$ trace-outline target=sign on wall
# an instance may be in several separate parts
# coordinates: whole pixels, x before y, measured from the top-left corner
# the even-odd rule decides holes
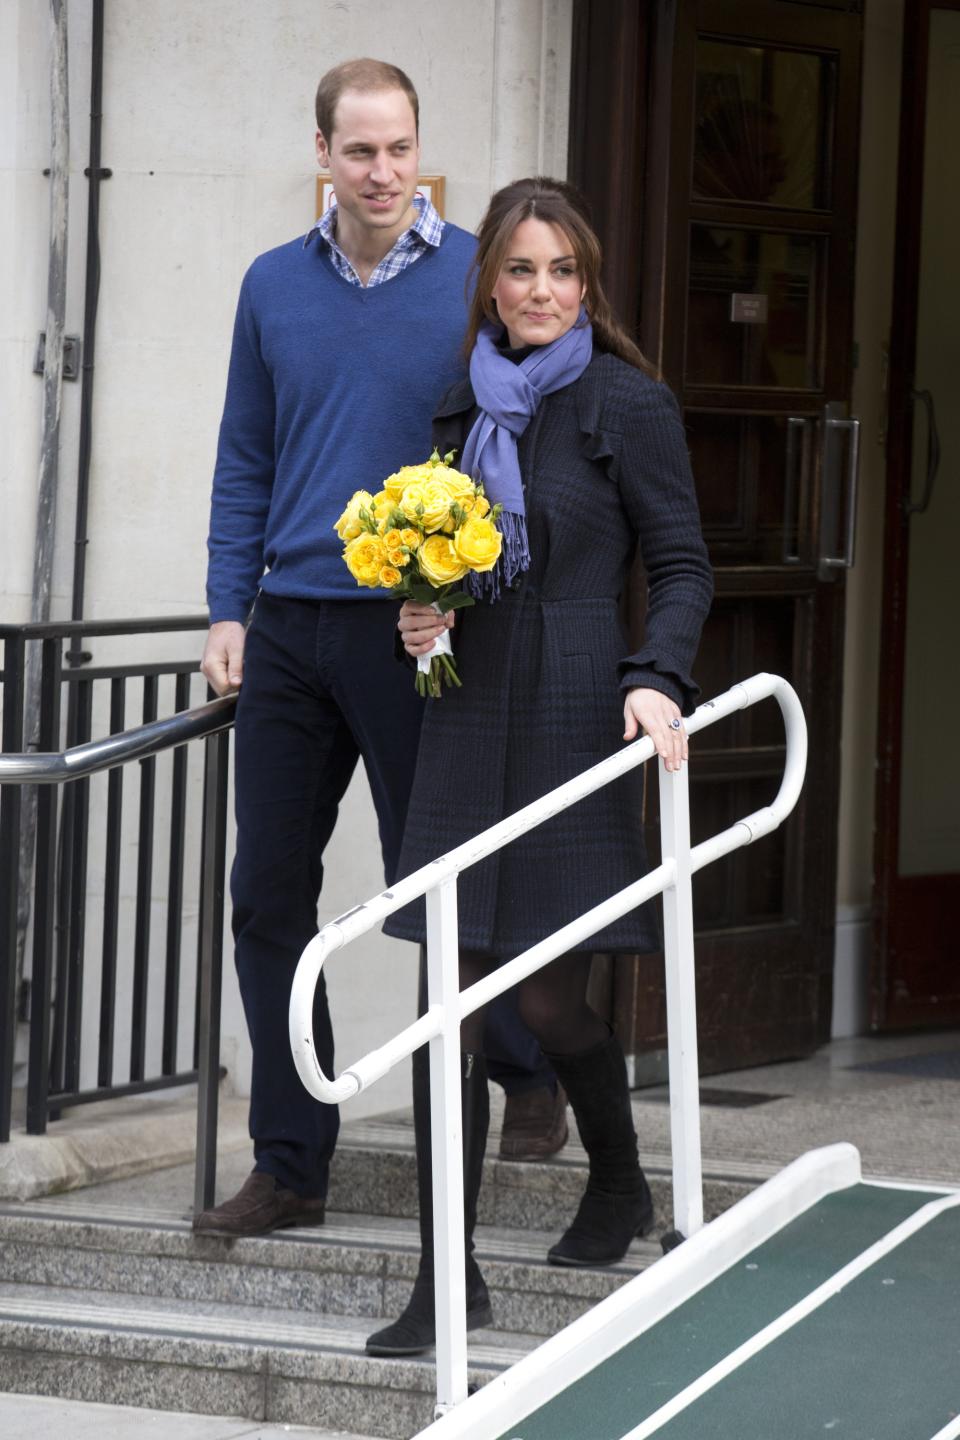
[[[444,216],[445,182],[445,175],[422,175],[418,178],[417,192],[431,202],[440,215]],[[335,197],[332,180],[318,175],[316,185],[316,213],[317,219],[329,208]]]

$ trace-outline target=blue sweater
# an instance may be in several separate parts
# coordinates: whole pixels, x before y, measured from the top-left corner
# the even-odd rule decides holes
[[[461,350],[466,318],[465,281],[475,247],[473,236],[447,223],[440,244],[388,281],[368,289],[350,284],[336,273],[321,242],[296,240],[258,257],[245,275],[239,299],[213,485],[207,593],[211,621],[246,620],[258,588],[280,597],[353,599],[387,593],[358,589],[342,560],[342,546],[332,527],[355,489],[375,491],[400,465],[423,462],[430,453],[431,418],[442,395],[464,372]]]

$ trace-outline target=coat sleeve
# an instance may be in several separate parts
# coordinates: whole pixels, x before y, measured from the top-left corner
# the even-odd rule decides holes
[[[621,660],[617,668],[621,691],[639,686],[657,689],[671,697],[686,715],[692,713],[700,689],[690,675],[713,593],[713,578],[702,531],[684,430],[677,404],[668,387],[634,372],[629,395],[618,396],[619,455],[613,455],[622,502],[636,532],[649,586],[644,641],[640,651]]]
[[[212,492],[208,555],[207,594],[211,623],[222,620],[246,621],[264,569],[264,541],[275,473],[275,396],[273,380],[262,357],[250,271],[242,285],[235,322],[224,409],[220,429]]]

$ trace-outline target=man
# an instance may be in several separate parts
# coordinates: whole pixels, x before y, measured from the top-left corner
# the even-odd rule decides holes
[[[259,256],[244,278],[238,307],[213,487],[208,574],[209,632],[201,668],[217,693],[240,688],[236,725],[237,852],[231,881],[236,964],[253,1053],[250,1118],[256,1168],[235,1197],[193,1219],[196,1231],[254,1236],[291,1223],[320,1223],[339,1122],[337,1108],[318,1104],[304,1091],[293,1065],[286,1026],[290,987],[300,953],[315,932],[323,853],[357,760],[362,754],[377,813],[387,884],[395,877],[422,712],[409,672],[392,659],[396,606],[356,588],[342,560],[334,523],[355,488],[377,489],[398,466],[425,458],[432,410],[462,369],[465,286],[475,241],[415,194],[420,155],[417,93],[402,70],[363,58],[337,66],[322,78],[317,95],[317,159],[331,174],[337,202],[307,236]],[[528,1108],[549,1114],[546,1133],[532,1139],[547,1154],[566,1138],[564,1098],[545,1086],[542,1058],[531,1063],[507,1043]],[[333,1073],[333,1037],[322,979],[315,999],[314,1030],[319,1063]],[[520,1022],[501,1014],[510,1036]]]

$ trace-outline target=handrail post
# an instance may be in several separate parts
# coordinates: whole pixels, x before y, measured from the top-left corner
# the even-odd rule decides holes
[[[429,890],[426,895],[427,937],[428,1009],[438,1004],[442,1009],[442,1029],[429,1045],[430,1060],[435,1314],[437,1385],[436,1418],[467,1397],[465,1256],[459,993],[459,970],[456,875],[451,875]]]
[[[26,1118],[27,1134],[40,1135],[46,1133],[50,1084],[50,1059],[57,882],[57,819],[59,792],[57,787],[39,786],[36,804],[36,830],[34,852],[35,875],[33,916],[34,932],[30,994],[30,1031]],[[46,639],[41,642],[41,679],[38,744],[41,750],[54,748],[59,741],[61,708],[61,641]]]
[[[688,767],[684,762],[678,771],[668,772],[661,758],[659,766],[662,860],[673,864],[673,882],[663,891],[664,942],[674,1214],[674,1229],[686,1239],[702,1227],[703,1218],[693,914],[692,901]]]
[[[199,999],[197,1019],[197,1065],[198,1073],[197,1128],[194,1210],[197,1215],[214,1202],[216,1170],[221,996],[229,742],[227,732],[218,732],[206,738],[205,751],[200,910],[199,965]]]

